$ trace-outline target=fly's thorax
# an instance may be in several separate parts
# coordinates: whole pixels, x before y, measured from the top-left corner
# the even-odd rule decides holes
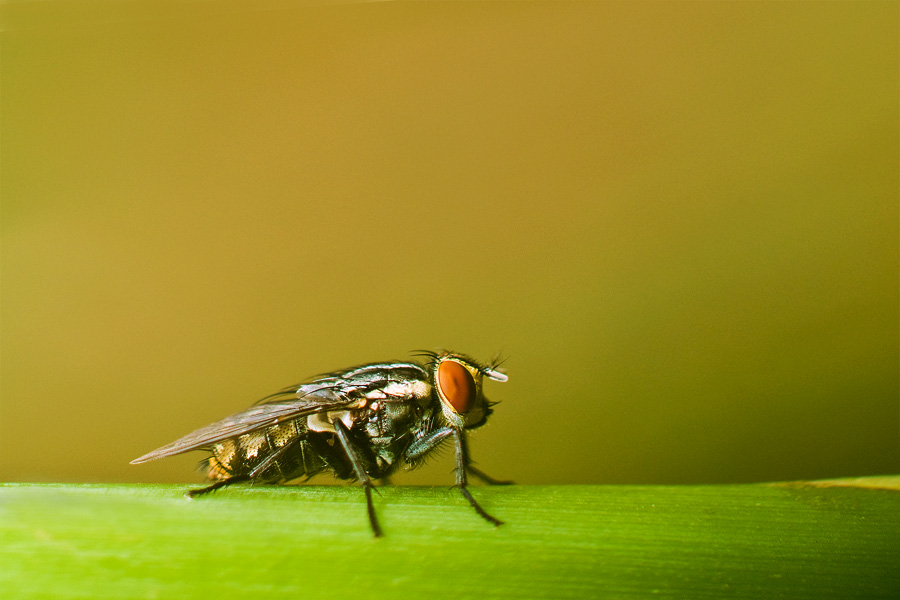
[[[354,425],[359,422],[385,418],[392,422],[406,422],[414,415],[418,414],[431,402],[432,388],[429,382],[420,378],[398,378],[394,380],[388,380],[384,385],[372,388],[365,388],[351,392],[358,397],[356,402],[341,409],[312,414],[307,417],[307,426],[311,431],[335,433],[334,422],[339,420],[349,429],[353,429]]]
[[[430,419],[434,411],[432,385],[426,381],[418,380],[402,388],[389,384],[385,389],[388,393],[380,397],[375,394],[370,394],[371,400],[366,404],[367,411],[361,415],[366,433],[375,445],[382,446],[399,444],[411,431],[417,429],[419,421]]]
[[[412,400],[420,403],[427,402],[431,395],[431,386],[429,382],[418,378],[412,379],[400,380],[388,382],[383,388],[370,392],[370,399],[376,401],[380,399],[398,401]]]
[[[358,411],[344,410],[335,410],[319,413],[313,413],[307,417],[307,426],[309,430],[317,432],[326,432],[335,433],[335,421],[341,421],[347,428],[351,428],[358,418]]]
[[[445,353],[435,357],[433,364],[433,377],[435,393],[440,403],[443,418],[449,426],[459,429],[477,427],[484,423],[487,417],[491,412],[482,391],[484,374],[499,381],[505,381],[505,375],[492,369],[485,367],[462,355]]]

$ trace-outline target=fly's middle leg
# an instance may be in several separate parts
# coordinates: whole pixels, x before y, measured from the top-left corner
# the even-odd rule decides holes
[[[348,429],[344,423],[337,418],[334,422],[335,431],[342,447],[344,450],[354,470],[356,477],[362,484],[364,488],[366,498],[369,521],[375,537],[381,537],[383,533],[377,519],[372,498],[372,492],[373,484],[359,458],[350,438]]]

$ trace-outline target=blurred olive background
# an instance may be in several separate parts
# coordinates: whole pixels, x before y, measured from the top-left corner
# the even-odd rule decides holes
[[[758,481],[900,472],[898,249],[898,5],[894,3],[79,3],[25,2],[2,7],[2,395],[0,399],[0,479],[7,481],[196,481],[197,453],[134,467],[128,461],[309,375],[370,361],[407,358],[412,349],[446,347],[487,360],[502,351],[511,381],[486,384],[488,398],[501,401],[489,425],[473,434],[473,454],[484,471],[524,483],[676,483]],[[446,452],[425,469],[397,479],[401,483],[451,483],[452,459]]]

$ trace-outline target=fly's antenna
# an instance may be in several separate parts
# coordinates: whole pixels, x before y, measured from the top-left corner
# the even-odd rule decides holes
[[[500,352],[484,367],[482,371],[484,375],[496,381],[503,382],[508,380],[505,370],[500,368],[501,365],[508,360],[509,356],[503,356],[502,352]]]

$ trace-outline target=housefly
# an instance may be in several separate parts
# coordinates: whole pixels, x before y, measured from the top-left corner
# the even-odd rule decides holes
[[[188,491],[188,497],[195,497],[238,482],[280,483],[325,472],[346,480],[358,480],[364,488],[370,525],[375,536],[382,535],[372,501],[373,480],[389,477],[403,462],[411,469],[445,442],[454,444],[456,460],[456,486],[479,515],[496,526],[503,523],[486,512],[468,491],[468,473],[490,484],[503,484],[472,466],[466,443],[467,430],[482,426],[493,409],[481,391],[484,377],[504,383],[508,377],[498,369],[498,363],[483,364],[465,355],[443,351],[439,353],[423,352],[424,364],[413,362],[372,363],[326,374],[268,396],[251,407],[201,429],[132,461],[136,464],[199,449],[210,453],[200,465],[213,483],[205,488]]]

